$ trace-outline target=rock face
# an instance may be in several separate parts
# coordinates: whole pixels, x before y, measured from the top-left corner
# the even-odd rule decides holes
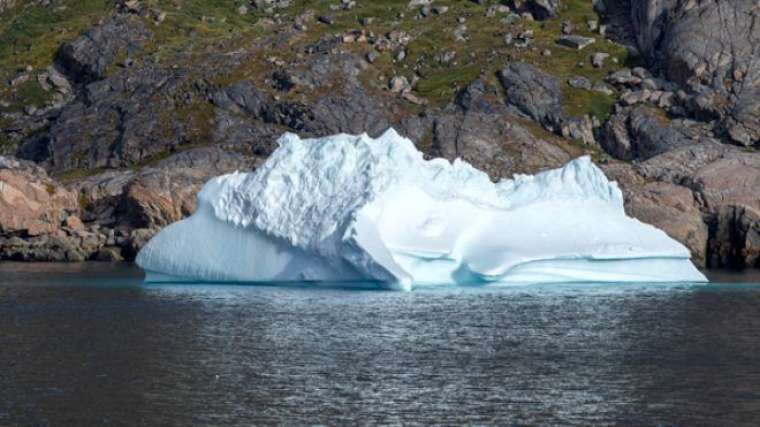
[[[6,157],[0,157],[0,259],[7,259],[25,261],[84,261],[102,246],[105,239],[101,236],[86,230],[78,216],[79,206],[76,193],[66,189],[48,177],[45,171],[34,164]]]
[[[44,170],[33,163],[0,156],[0,233],[7,235],[17,235],[36,236],[50,233],[59,228],[67,218],[78,213],[79,208],[76,194],[67,190],[50,178]]]
[[[693,261],[700,267],[708,266],[707,256],[709,232],[698,196],[689,188],[669,182],[655,181],[648,181],[627,164],[616,163],[605,165],[604,170],[608,177],[615,180],[620,184],[625,196],[626,213],[643,221],[656,226],[688,247],[692,254]]]
[[[137,228],[158,229],[192,214],[196,206],[196,195],[209,178],[238,170],[242,171],[253,169],[252,163],[242,156],[220,150],[216,148],[203,148],[180,153],[160,163],[154,167],[144,170],[125,185],[122,201],[120,205],[121,217],[129,219],[131,226]]]
[[[712,267],[753,267],[757,266],[757,241],[754,234],[760,225],[757,214],[760,210],[760,200],[757,196],[757,189],[760,184],[760,153],[747,153],[737,148],[713,142],[690,146],[685,146],[654,157],[638,165],[636,169],[645,179],[662,181],[686,187],[694,192],[709,228],[709,240],[707,250],[707,262]]]
[[[703,0],[686,1],[666,0],[645,0],[631,2],[633,22],[640,48],[653,64],[661,64],[663,73],[671,80],[678,83],[692,94],[691,108],[697,117],[708,120],[718,120],[720,129],[731,141],[743,145],[756,145],[760,139],[760,66],[756,59],[760,53],[760,28],[756,24],[760,14],[756,0],[721,1]]]
[[[672,120],[664,115],[661,111],[654,108],[642,106],[625,109],[612,117],[606,125],[606,136],[603,140],[602,144],[606,151],[619,159],[626,160],[645,160],[654,156],[682,146],[686,146],[714,140],[708,136],[708,131],[695,122],[681,119]]]

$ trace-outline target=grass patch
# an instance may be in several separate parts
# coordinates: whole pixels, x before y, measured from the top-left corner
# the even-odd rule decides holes
[[[566,113],[572,116],[582,116],[587,114],[595,117],[604,123],[612,114],[616,99],[613,95],[607,95],[598,92],[582,89],[569,87],[566,82],[563,82],[563,106]]]
[[[63,0],[55,3],[55,6],[40,6],[32,4],[23,4],[5,13],[0,21],[0,68],[7,72],[17,70],[29,65],[40,69],[50,64],[59,47],[63,42],[75,39],[84,31],[96,24],[99,19],[111,13],[114,7],[113,0]]]
[[[54,175],[54,178],[61,183],[66,184],[81,181],[92,176],[94,176],[104,172],[106,170],[102,168],[95,168],[91,169],[85,168],[77,168],[75,169],[71,169]]]

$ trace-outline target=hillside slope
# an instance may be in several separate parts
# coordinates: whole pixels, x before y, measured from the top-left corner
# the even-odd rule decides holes
[[[131,259],[157,230],[188,215],[195,207],[195,194],[206,179],[229,171],[254,169],[273,151],[276,138],[286,130],[306,136],[367,132],[374,137],[391,126],[415,141],[429,156],[462,157],[497,179],[552,168],[587,153],[625,190],[627,211],[689,246],[697,263],[709,267],[760,267],[760,105],[759,12],[754,1],[558,0],[471,1],[261,0],[45,0],[25,2],[0,0],[0,214],[0,259],[77,261]]]

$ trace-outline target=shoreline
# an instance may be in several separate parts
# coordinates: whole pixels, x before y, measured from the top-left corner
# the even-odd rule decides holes
[[[96,261],[92,260],[79,262],[57,261],[22,261],[0,260],[0,275],[9,273],[14,274],[44,275],[53,274],[114,274],[134,276],[144,276],[144,271],[133,261]],[[760,269],[737,269],[716,268],[712,269],[700,269],[708,278],[712,284],[753,283],[760,284]]]

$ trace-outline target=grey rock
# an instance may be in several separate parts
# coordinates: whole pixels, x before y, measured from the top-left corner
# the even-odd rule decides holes
[[[583,89],[587,90],[591,90],[593,85],[591,81],[587,78],[582,76],[575,76],[568,79],[568,83],[571,87]]]
[[[755,0],[709,1],[645,0],[631,3],[633,21],[639,46],[653,66],[660,66],[666,77],[698,95],[700,100],[689,105],[697,118],[717,119],[727,139],[742,145],[756,145],[760,139],[760,64],[756,59],[760,54],[760,26],[756,25],[760,13]]]
[[[67,75],[73,80],[80,83],[87,83],[104,78],[108,67],[115,61],[118,55],[124,52],[128,53],[140,49],[144,43],[152,37],[152,33],[145,25],[141,19],[132,15],[117,15],[101,25],[95,27],[73,41],[62,46],[58,54],[58,62]]]
[[[522,112],[543,125],[552,128],[562,121],[563,115],[561,105],[562,94],[559,82],[554,78],[544,73],[533,66],[525,63],[514,63],[499,72],[500,82],[507,92],[507,102],[516,107]]]
[[[600,82],[595,82],[592,88],[593,91],[601,93],[605,95],[613,95],[614,91],[609,87],[605,84]]]
[[[515,173],[524,173],[535,172],[551,165],[560,165],[570,159],[570,155],[553,143],[534,136],[526,129],[518,124],[506,107],[498,101],[499,92],[482,80],[477,80],[458,93],[454,103],[432,118],[432,129],[433,137],[431,154],[453,160],[457,158],[465,159],[495,178],[508,177]]]
[[[671,120],[666,117],[663,112],[650,107],[642,107],[627,108],[611,117],[606,126],[606,134],[601,143],[604,149],[618,159],[627,160],[644,160],[679,147],[711,142],[715,142],[706,133],[704,129],[682,120]]]
[[[558,44],[569,47],[574,49],[581,50],[596,42],[594,38],[581,36],[577,35],[562,35],[557,41]]]
[[[651,93],[649,90],[645,89],[644,90],[628,91],[622,94],[620,100],[621,104],[629,106],[639,104],[645,102],[650,99]]]
[[[605,62],[610,55],[608,53],[602,52],[597,52],[592,56],[591,61],[593,66],[597,68],[601,68],[603,67]]]
[[[633,75],[630,69],[626,68],[623,68],[609,75],[606,80],[610,83],[618,85],[633,86],[639,85],[641,83],[641,79]]]

